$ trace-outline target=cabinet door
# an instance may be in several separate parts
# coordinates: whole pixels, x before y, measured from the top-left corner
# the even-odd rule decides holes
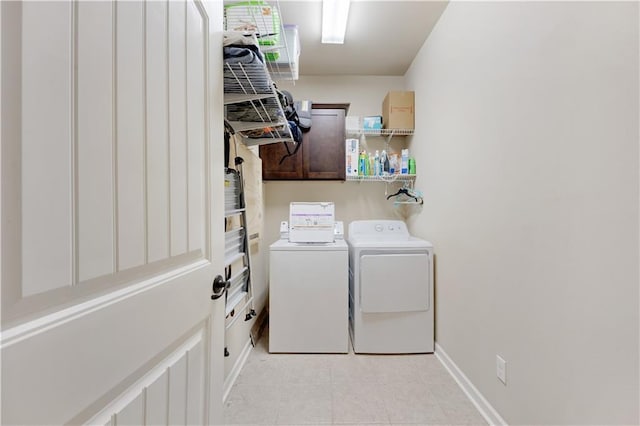
[[[314,180],[345,180],[345,116],[350,104],[314,104],[312,111],[312,126],[309,132],[303,134],[303,143],[297,153],[282,160],[287,153],[285,146],[281,143],[260,146],[260,156],[263,162],[263,180],[300,180],[305,179]],[[293,152],[295,147],[294,143],[288,143],[289,151]]]
[[[259,146],[259,154],[262,160],[262,174],[263,180],[295,180],[303,179],[303,164],[302,145],[295,155],[288,156],[283,159],[288,153],[286,147],[283,142]],[[288,148],[291,153],[295,150],[295,143],[287,143]]]
[[[312,126],[309,132],[305,133],[303,139],[303,167],[305,179],[322,179],[345,180],[345,109],[317,109],[313,108],[312,113]]]

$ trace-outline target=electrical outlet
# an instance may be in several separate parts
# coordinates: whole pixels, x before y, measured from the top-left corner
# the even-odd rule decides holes
[[[501,356],[497,355],[496,356],[496,373],[498,378],[506,385],[506,362]]]

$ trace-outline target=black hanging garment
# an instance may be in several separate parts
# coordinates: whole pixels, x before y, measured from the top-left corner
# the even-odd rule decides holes
[[[311,126],[311,101],[294,102],[292,94],[288,91],[284,90],[277,92],[286,118],[288,122],[293,139],[296,145],[293,151],[291,151],[288,144],[283,142],[288,153],[281,158],[280,165],[289,157],[294,156],[299,150],[302,140],[302,133],[308,131]]]
[[[225,129],[224,136],[224,155],[225,167],[229,167],[230,151],[230,135]]]

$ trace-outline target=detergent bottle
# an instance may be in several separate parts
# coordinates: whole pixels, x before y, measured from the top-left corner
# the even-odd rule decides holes
[[[374,162],[374,176],[378,176],[381,175],[380,158],[379,151],[377,150],[375,151]]]

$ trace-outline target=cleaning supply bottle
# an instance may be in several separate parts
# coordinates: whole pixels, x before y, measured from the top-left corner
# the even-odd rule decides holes
[[[369,159],[369,171],[368,175],[370,176],[374,175],[374,158],[373,154],[370,153],[369,156],[368,161]]]
[[[408,161],[409,159],[409,150],[407,149],[402,149],[401,152],[401,165],[400,170],[401,168],[401,174],[407,174],[410,172],[408,171],[409,167]]]
[[[390,168],[388,155],[385,149],[382,152],[381,162],[382,168],[382,174],[384,175],[388,175],[389,173],[389,168]]]
[[[415,175],[416,173],[416,168],[415,159],[414,157],[410,157],[409,160],[409,174],[411,175]]]
[[[374,175],[377,176],[381,175],[380,171],[380,160],[379,151],[377,150],[375,151],[374,162]]]
[[[365,163],[364,156],[365,154],[363,150],[359,155],[358,168],[358,175],[361,176],[365,175]]]
[[[367,152],[365,150],[363,158],[364,164],[364,175],[367,176],[369,175],[369,162],[368,160],[369,156]]]

